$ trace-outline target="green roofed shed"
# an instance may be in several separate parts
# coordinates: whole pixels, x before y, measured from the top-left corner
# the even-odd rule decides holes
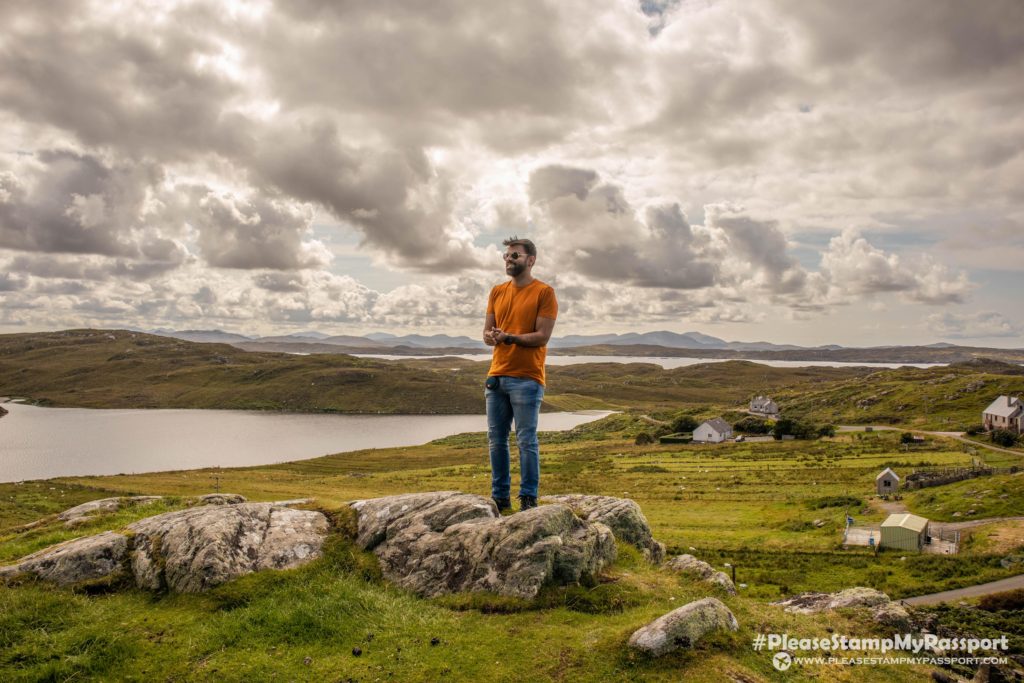
[[[923,546],[928,535],[929,520],[919,516],[907,513],[889,515],[881,525],[880,547],[885,548],[897,548],[912,551],[920,551]]]

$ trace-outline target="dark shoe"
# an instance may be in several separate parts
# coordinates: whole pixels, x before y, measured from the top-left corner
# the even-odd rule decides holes
[[[511,510],[511,502],[510,498],[492,498],[498,510],[499,514],[507,510]]]
[[[537,507],[537,500],[535,496],[531,496],[519,495],[520,507],[520,511],[523,511]]]

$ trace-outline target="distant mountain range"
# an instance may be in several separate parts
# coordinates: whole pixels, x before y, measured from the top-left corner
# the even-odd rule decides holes
[[[553,338],[549,345],[552,355],[656,356],[693,357],[714,359],[738,358],[773,360],[856,362],[946,363],[966,361],[977,358],[991,358],[1009,362],[1024,362],[1024,349],[1017,350],[959,346],[945,342],[918,346],[887,346],[855,348],[832,345],[809,347],[773,344],[769,342],[730,342],[697,332],[677,333],[666,330],[645,333],[574,335]],[[248,351],[312,354],[328,353],[400,355],[405,356],[487,353],[488,349],[481,341],[465,336],[374,333],[363,336],[338,335],[332,336],[313,331],[278,336],[252,337],[215,330],[176,330],[160,329],[151,333],[195,342],[226,343]]]
[[[480,341],[466,336],[434,335],[397,335],[386,333],[372,333],[364,336],[328,335],[312,331],[279,336],[252,337],[215,330],[177,330],[159,329],[151,333],[197,342],[239,344],[265,343],[282,344],[325,344],[350,347],[381,348],[406,347],[429,349],[458,348],[485,350],[485,345]],[[570,348],[584,346],[619,346],[650,345],[676,349],[718,349],[742,351],[755,350],[798,350],[805,347],[773,344],[768,342],[730,342],[697,332],[678,333],[666,331],[644,333],[576,335],[552,338],[549,348]],[[841,349],[842,346],[831,345],[812,348],[819,350]]]

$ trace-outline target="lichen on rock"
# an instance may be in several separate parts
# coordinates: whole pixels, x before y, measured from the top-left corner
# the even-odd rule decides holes
[[[653,656],[660,656],[680,648],[691,648],[698,642],[709,634],[718,631],[736,631],[739,627],[736,618],[726,605],[716,598],[708,597],[685,605],[666,614],[634,632],[629,640],[629,647],[648,653]]]
[[[502,595],[531,599],[546,585],[572,585],[593,576],[616,558],[615,536],[606,525],[580,520],[567,505],[545,505],[507,517],[500,517],[491,499],[452,491],[444,491],[356,501],[352,505],[358,516],[357,544],[377,554],[385,578],[424,597],[460,592],[486,591]]]
[[[607,496],[574,494],[541,497],[542,502],[560,503],[568,505],[583,519],[590,522],[600,522],[611,529],[617,540],[627,542],[639,548],[650,562],[657,564],[664,560],[665,546],[653,538],[649,525],[638,504],[630,499]]]
[[[731,579],[723,572],[716,570],[708,563],[700,560],[692,555],[684,554],[675,557],[666,562],[665,567],[672,571],[693,575],[705,582],[720,586],[729,594],[736,594],[736,588]]]

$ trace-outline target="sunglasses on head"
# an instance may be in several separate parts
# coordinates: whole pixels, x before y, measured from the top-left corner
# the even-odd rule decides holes
[[[524,257],[528,256],[528,254],[518,252],[517,250],[512,252],[503,254],[503,260],[518,260],[521,256]]]

